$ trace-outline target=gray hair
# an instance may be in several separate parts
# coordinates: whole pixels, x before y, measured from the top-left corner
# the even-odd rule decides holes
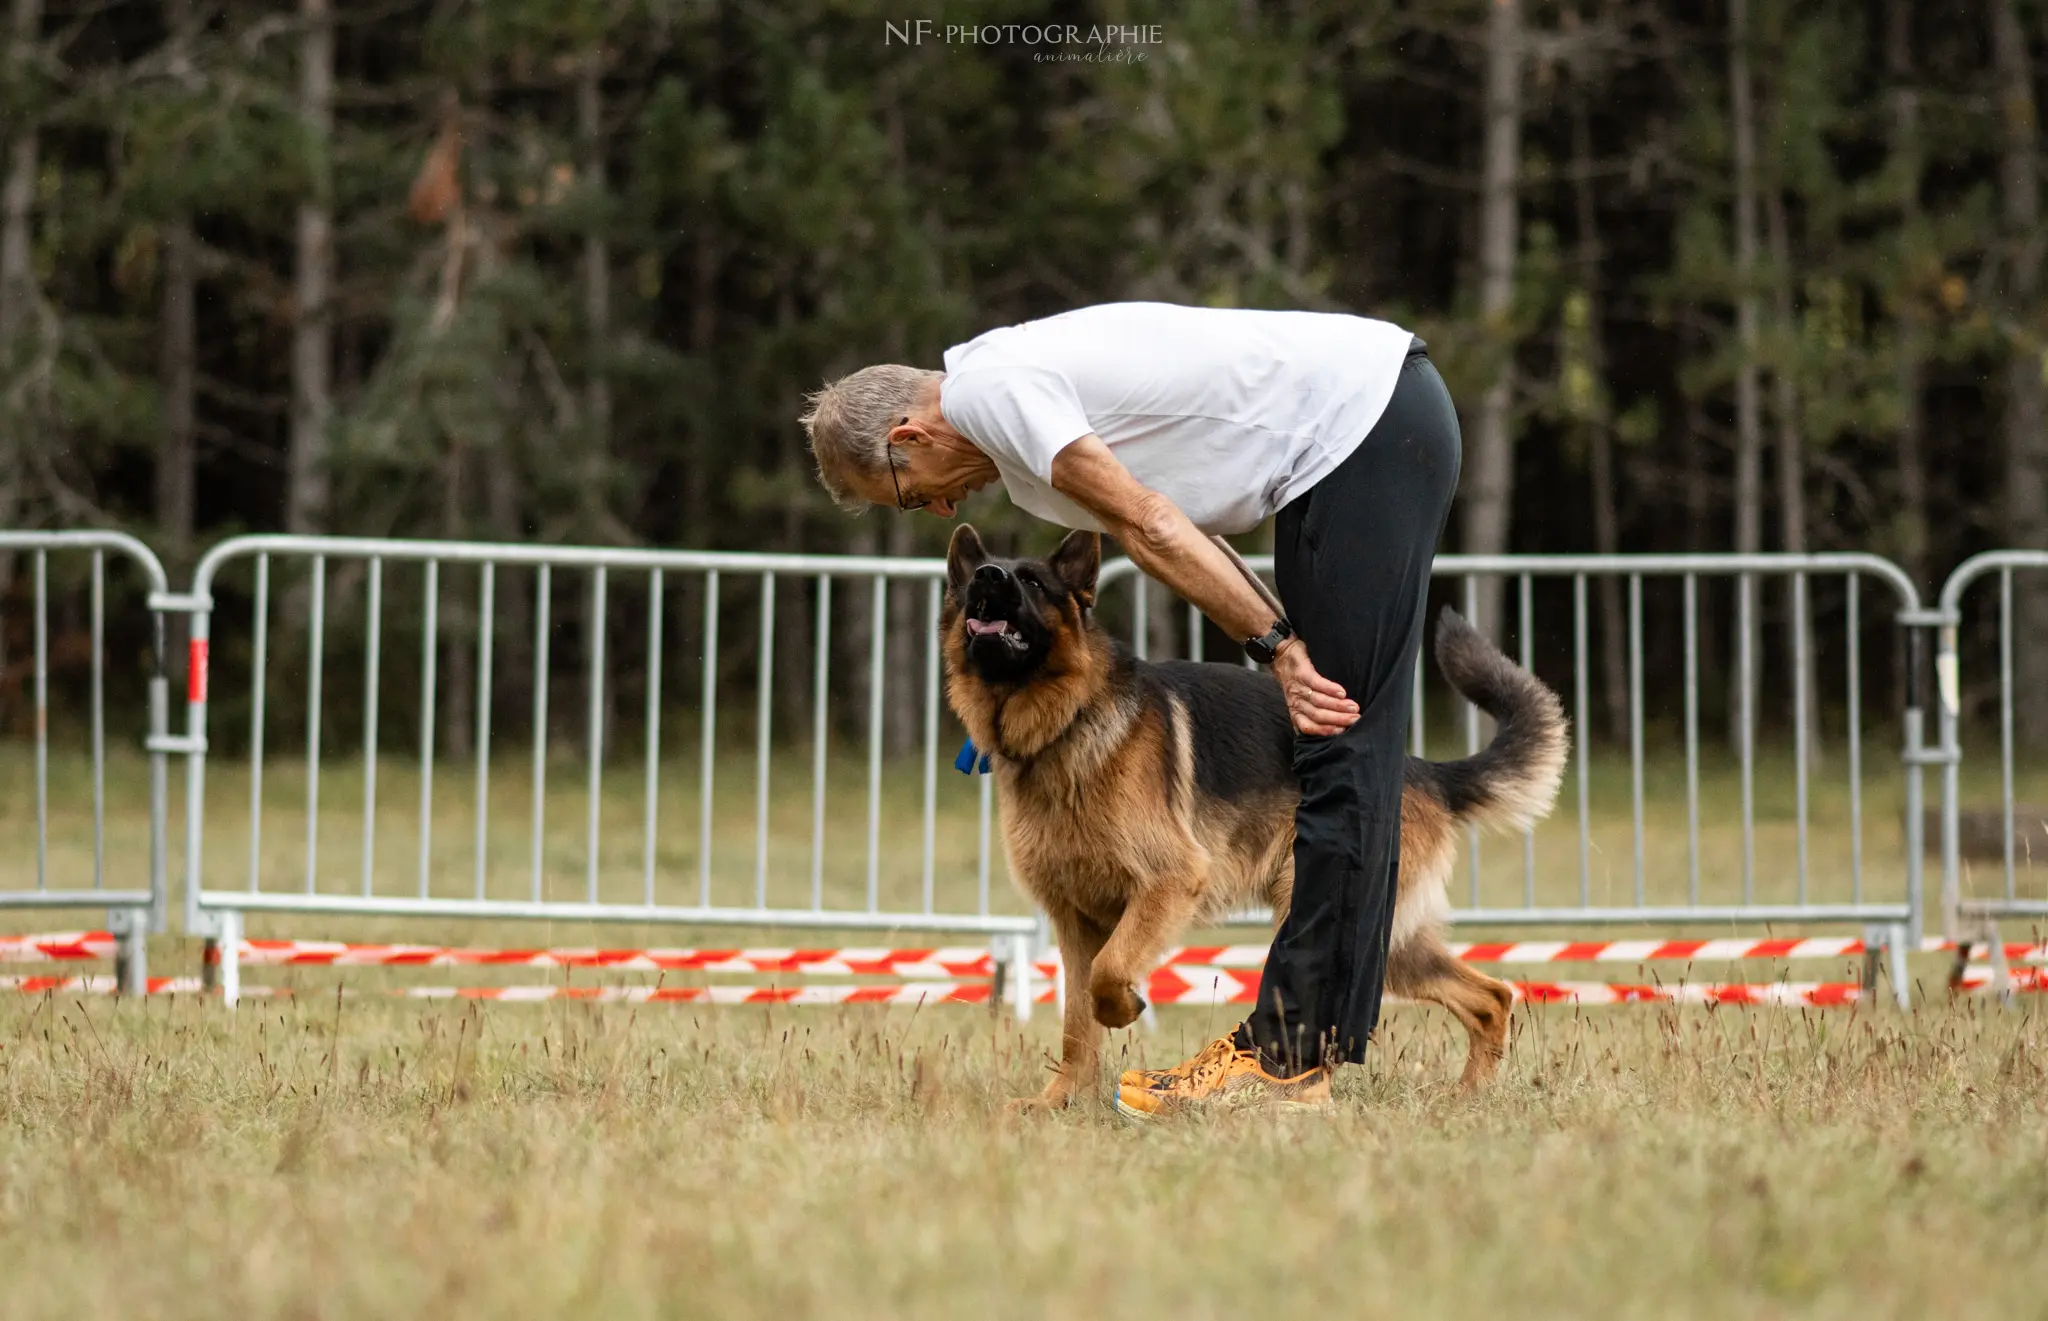
[[[808,398],[809,410],[798,419],[805,428],[822,484],[838,505],[851,510],[860,510],[868,504],[851,486],[854,476],[878,477],[888,472],[887,438],[891,429],[917,408],[933,382],[943,379],[944,373],[895,364],[869,366],[829,383]]]

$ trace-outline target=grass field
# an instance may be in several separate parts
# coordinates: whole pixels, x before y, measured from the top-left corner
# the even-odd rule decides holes
[[[1244,1116],[1134,1131],[1100,1108],[1011,1124],[997,1105],[1035,1086],[1054,1041],[1042,1018],[1023,1036],[979,1010],[708,1012],[302,1000],[236,1012],[186,999],[141,1005],[48,1000],[0,1004],[0,1261],[8,1317],[1041,1317],[1246,1315],[1812,1317],[2039,1315],[2039,1255],[2048,1244],[2048,1125],[2042,1017],[1978,1004],[1916,1013],[1524,1010],[1503,1081],[1476,1099],[1449,1090],[1461,1044],[1442,1014],[1394,1009],[1373,1063],[1344,1077],[1335,1117],[1277,1122]],[[1186,1010],[1147,1040],[1116,1034],[1123,1058],[1176,1056],[1227,1020]]]
[[[0,1313],[7,1317],[1174,1316],[1922,1316],[1954,1308],[2034,1316],[2048,1224],[2048,1045],[2042,1009],[1926,997],[1917,1012],[1523,1008],[1501,1083],[1477,1098],[1452,1091],[1463,1038],[1441,1012],[1393,1007],[1371,1063],[1342,1077],[1335,1116],[1277,1124],[1243,1116],[1134,1131],[1101,1107],[1012,1123],[1000,1103],[1037,1089],[1058,1039],[1048,1014],[1021,1028],[979,1009],[857,1010],[432,1004],[333,993],[436,978],[432,972],[285,973],[302,994],[229,1012],[192,996],[125,1004],[61,997],[0,1001]],[[546,943],[790,940],[785,934],[272,916],[251,925],[280,934]],[[755,883],[752,763],[740,750],[720,761],[713,840],[715,893],[738,903]],[[1596,902],[1632,889],[1633,810],[1625,760],[1596,759],[1591,816]],[[1653,901],[1685,892],[1683,768],[1662,757],[1645,768],[1646,884]],[[823,875],[829,902],[865,903],[864,766],[834,764]],[[374,883],[387,894],[418,884],[418,778],[395,761],[380,766]],[[792,756],[771,784],[768,874],[776,896],[809,894],[808,763]],[[258,867],[266,890],[304,883],[305,779],[283,761],[268,769]],[[882,904],[921,902],[921,782],[913,765],[885,777]],[[632,898],[641,882],[638,767],[612,767],[600,803],[603,893]],[[663,775],[657,892],[688,901],[697,885],[695,767],[678,760]],[[90,789],[83,761],[54,759],[48,865],[53,885],[91,876]],[[359,885],[362,766],[327,767],[321,802],[321,889]],[[429,886],[456,894],[473,881],[474,781],[449,770],[434,796]],[[551,768],[543,862],[548,894],[580,897],[585,802],[579,766]],[[247,883],[249,771],[223,762],[209,776],[209,883]],[[973,903],[973,792],[949,770],[939,784],[935,887],[940,907]],[[525,766],[493,768],[488,882],[496,893],[529,885]],[[1702,780],[1702,894],[1739,891],[1736,776],[1711,759]],[[0,889],[33,883],[34,811],[27,758],[0,747]],[[1865,888],[1898,892],[1900,780],[1874,754],[1865,783]],[[1848,891],[1847,799],[1838,762],[1814,784],[1810,837],[1816,898]],[[1162,1011],[1157,1032],[1112,1034],[1109,1065],[1172,1062],[1236,1020],[1230,1009]],[[1758,896],[1787,895],[1795,830],[1780,757],[1759,770]],[[108,781],[108,881],[126,884],[146,842],[140,762],[121,757]],[[1540,896],[1577,897],[1576,803],[1570,782],[1557,817],[1537,838]],[[1482,893],[1497,903],[1521,891],[1521,850],[1508,840],[1483,854]],[[154,972],[194,971],[191,942],[155,941]],[[1766,979],[1784,969],[1754,965],[1689,973]],[[459,980],[537,980],[541,974],[466,971]],[[997,861],[992,906],[1017,909]],[[16,914],[8,929],[58,926],[50,915]],[[1559,975],[1636,975],[1607,966]]]

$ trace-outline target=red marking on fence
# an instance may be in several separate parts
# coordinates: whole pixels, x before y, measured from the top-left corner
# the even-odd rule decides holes
[[[208,639],[194,638],[189,642],[188,657],[188,703],[202,704],[207,701],[209,649]]]

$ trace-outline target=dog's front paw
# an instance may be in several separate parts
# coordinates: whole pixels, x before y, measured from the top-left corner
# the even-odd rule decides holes
[[[1136,1021],[1146,1009],[1146,1002],[1128,982],[1099,982],[1091,986],[1095,1019],[1105,1027],[1122,1028]]]

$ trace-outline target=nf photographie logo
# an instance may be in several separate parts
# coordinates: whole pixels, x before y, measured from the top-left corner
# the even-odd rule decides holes
[[[954,24],[919,18],[885,22],[884,45],[921,47],[927,45],[1029,48],[1035,61],[1140,63],[1147,57],[1145,48],[1163,44],[1162,24],[1104,25],[1006,23],[998,24]]]

